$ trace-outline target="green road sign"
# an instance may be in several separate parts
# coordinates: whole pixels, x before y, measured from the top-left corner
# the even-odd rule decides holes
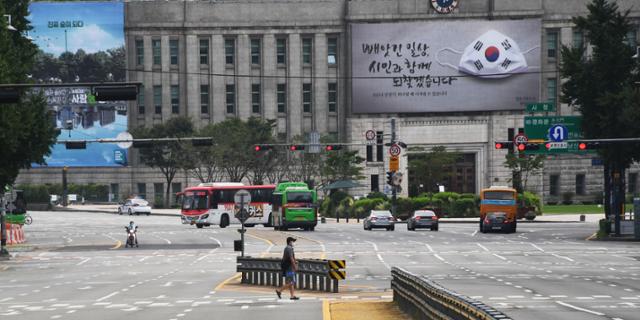
[[[526,112],[534,113],[535,112],[551,112],[551,111],[555,112],[556,110],[555,103],[551,102],[540,102],[536,103],[530,103],[526,104]]]
[[[564,140],[578,140],[582,138],[581,127],[581,116],[525,116],[524,121],[525,134],[528,138],[530,142],[537,142],[550,141],[549,134],[549,129],[556,125],[561,125],[567,128],[568,135]],[[536,154],[561,153],[573,153],[577,152],[584,153],[584,151],[579,151],[577,142],[553,142],[550,149],[542,148],[539,150],[528,150],[527,153]]]

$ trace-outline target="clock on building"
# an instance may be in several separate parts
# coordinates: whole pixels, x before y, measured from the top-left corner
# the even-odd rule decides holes
[[[451,12],[456,8],[458,4],[458,0],[431,0],[432,5],[435,10],[439,13],[446,14]]]

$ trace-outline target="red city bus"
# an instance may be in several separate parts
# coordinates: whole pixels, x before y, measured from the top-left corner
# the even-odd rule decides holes
[[[259,224],[270,227],[270,223],[272,210],[271,200],[275,185],[254,185],[248,186],[241,183],[204,183],[197,186],[188,188],[181,192],[182,201],[181,216],[181,223],[195,225],[199,228],[206,226],[219,225],[222,229],[232,224],[239,224],[240,222],[235,216],[236,209],[235,207],[234,196],[237,191],[243,189],[248,191],[251,195],[251,201],[247,209],[252,216],[246,220],[245,225],[249,227]]]

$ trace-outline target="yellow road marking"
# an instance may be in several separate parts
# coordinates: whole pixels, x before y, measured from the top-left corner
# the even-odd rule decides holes
[[[226,284],[240,277],[241,277],[242,274],[240,273],[236,273],[236,274],[225,280],[219,284],[215,287],[214,291],[218,291],[223,288]]]
[[[323,303],[323,320],[332,320],[330,306],[330,304],[328,300],[324,300]]]
[[[122,242],[118,240],[115,246],[111,248],[110,249],[112,250],[120,248],[122,244]]]
[[[2,270],[0,271],[4,271],[8,270],[9,266],[2,266]]]
[[[590,236],[585,239],[587,241],[589,241],[596,237],[597,233],[598,232],[594,233]]]
[[[276,245],[273,242],[267,239],[251,234],[248,232],[245,234],[251,237],[255,238],[259,240],[265,241],[266,242],[270,245]]]

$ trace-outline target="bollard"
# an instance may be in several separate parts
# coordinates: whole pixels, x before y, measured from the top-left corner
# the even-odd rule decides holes
[[[325,291],[327,292],[331,292],[331,279],[329,277],[325,277]]]
[[[585,222],[586,218],[587,217],[583,214],[581,214],[580,217],[580,222]]]
[[[259,283],[260,285],[264,285],[265,283],[265,273],[263,272],[259,272]]]
[[[319,283],[319,287],[320,291],[325,291],[325,281],[326,277],[322,276],[321,278],[320,276]]]
[[[324,223],[322,224],[326,223],[326,218],[325,217],[321,217],[321,223]]]
[[[304,289],[310,289],[310,283],[309,285],[310,279],[310,275],[306,274],[304,276]]]
[[[317,287],[318,277],[316,275],[312,275],[312,289],[313,291],[317,291]]]
[[[338,280],[334,279],[332,280],[333,284],[333,288],[332,292],[334,293],[338,293],[339,291],[338,284]]]

